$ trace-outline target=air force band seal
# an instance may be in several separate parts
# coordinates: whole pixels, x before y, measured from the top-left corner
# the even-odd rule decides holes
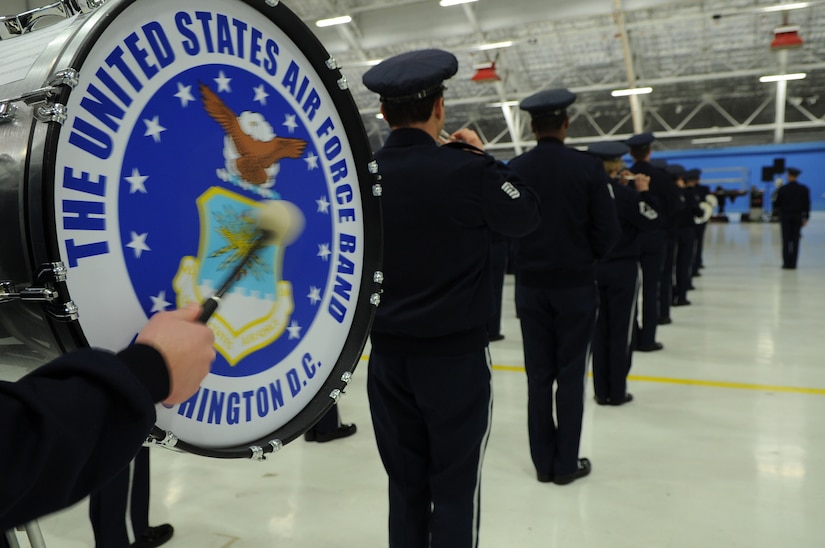
[[[146,0],[132,3],[104,29],[80,68],[80,83],[68,98],[68,117],[61,130],[55,170],[55,217],[61,258],[68,266],[73,300],[78,304],[81,324],[90,345],[115,350],[129,344],[151,314],[206,300],[219,286],[248,249],[255,228],[254,213],[263,200],[285,200],[301,211],[306,224],[294,243],[277,242],[260,250],[244,269],[208,324],[216,335],[217,360],[198,393],[181,405],[159,410],[157,423],[188,442],[205,447],[229,446],[265,436],[291,419],[319,391],[347,338],[359,293],[364,247],[363,213],[353,154],[329,90],[300,49],[279,27],[241,0],[170,1]]]

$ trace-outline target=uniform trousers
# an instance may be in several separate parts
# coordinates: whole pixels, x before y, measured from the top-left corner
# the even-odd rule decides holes
[[[783,267],[790,268],[796,268],[798,260],[802,223],[802,218],[799,216],[790,217],[780,217],[782,244],[782,249]]]
[[[661,278],[659,307],[659,312],[660,318],[670,318],[670,309],[674,294],[674,284],[675,264],[677,229],[666,231],[666,238],[664,264]]]
[[[89,514],[97,548],[126,548],[149,527],[150,466],[149,461],[150,449],[142,446],[133,461],[106,484],[90,495]]]
[[[675,297],[676,301],[684,302],[687,297],[687,293],[691,284],[692,272],[693,265],[696,248],[696,230],[694,226],[678,228],[677,235],[676,268],[676,288]]]
[[[696,225],[696,250],[693,265],[692,273],[696,276],[700,269],[704,267],[703,258],[703,246],[707,225],[707,223],[703,223]]]
[[[642,290],[641,323],[637,337],[637,341],[640,346],[652,346],[655,342],[660,309],[660,292],[665,256],[665,233],[663,229],[640,233],[641,252],[640,261],[642,272]]]
[[[593,372],[594,392],[597,399],[618,402],[623,401],[626,395],[627,375],[630,369],[633,346],[633,321],[636,315],[636,304],[639,290],[640,270],[638,260],[631,259],[603,262],[596,266],[596,275],[599,292],[599,309],[593,341]]]
[[[538,475],[549,477],[572,474],[578,469],[579,450],[584,404],[585,378],[598,307],[598,293],[595,282],[589,286],[566,288],[538,288],[523,286],[518,289],[517,301],[523,341],[528,387],[528,428],[531,456]]]
[[[389,547],[394,548],[475,548],[478,544],[480,508],[481,470],[491,424],[492,402],[491,367],[486,347],[460,355],[422,356],[376,352],[374,347],[370,356],[367,386],[371,413],[378,449],[389,480]]]

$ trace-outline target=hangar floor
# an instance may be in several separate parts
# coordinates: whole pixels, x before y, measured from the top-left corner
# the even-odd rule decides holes
[[[622,407],[598,407],[592,399],[592,385],[588,383],[581,455],[593,460],[593,475],[565,487],[538,483],[529,457],[526,427],[526,388],[519,328],[512,302],[512,277],[506,280],[503,323],[506,339],[490,345],[494,369],[494,420],[483,472],[481,547],[654,548],[822,546],[822,514],[825,509],[825,438],[821,419],[825,414],[825,369],[822,364],[825,293],[825,216],[820,215],[804,229],[799,270],[781,270],[779,224],[711,224],[706,235],[704,269],[689,297],[693,306],[672,309],[673,324],[658,328],[664,351],[635,354],[629,389],[637,399]],[[363,359],[340,405],[344,421],[358,424],[357,435],[323,445],[297,440],[263,463],[215,460],[157,449],[152,452],[152,523],[172,522],[177,532],[168,546],[201,548],[269,546],[349,548],[386,546],[386,478],[373,440],[366,393],[367,359]],[[39,521],[48,548],[73,548],[93,545],[87,514],[86,502]]]

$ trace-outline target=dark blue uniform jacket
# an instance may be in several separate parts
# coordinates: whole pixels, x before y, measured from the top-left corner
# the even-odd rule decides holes
[[[382,207],[384,214],[384,279],[380,304],[377,309],[371,335],[372,347],[380,352],[425,355],[463,353],[487,346],[486,325],[493,293],[489,248],[492,230],[511,237],[521,236],[536,228],[540,220],[539,200],[505,165],[486,154],[477,153],[448,145],[440,146],[424,131],[412,128],[393,130],[384,146],[374,154],[383,183]]]
[[[795,181],[786,184],[779,188],[773,206],[781,217],[809,219],[811,204],[810,197],[810,191],[808,187]]]
[[[105,351],[88,349],[73,352],[33,371],[15,383],[0,382],[0,485],[0,532],[22,524],[75,503],[106,482],[132,460],[154,424],[156,416],[154,403],[167,397],[170,388],[167,369],[161,355],[150,346],[136,344],[117,355]]]
[[[621,230],[620,238],[614,247],[605,258],[604,262],[639,258],[641,254],[641,245],[638,237],[639,233],[659,228],[661,224],[660,216],[657,211],[658,203],[654,195],[650,191],[639,192],[616,181],[610,181],[613,192]]]
[[[662,228],[666,230],[675,230],[677,226],[676,217],[684,207],[684,203],[680,196],[680,189],[667,172],[644,161],[636,161],[629,170],[634,173],[641,173],[650,176],[649,190],[655,197],[659,206],[658,211]]]
[[[542,205],[542,222],[538,229],[519,240],[516,262],[518,284],[537,288],[559,288],[592,285],[595,279],[595,263],[606,255],[618,240],[620,230],[615,205],[609,189],[609,181],[602,162],[593,156],[565,146],[559,139],[544,138],[539,140],[535,148],[511,160],[509,164],[539,195]]]

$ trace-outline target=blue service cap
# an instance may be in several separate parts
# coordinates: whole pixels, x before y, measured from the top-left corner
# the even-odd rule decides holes
[[[576,99],[576,95],[568,90],[563,89],[557,89],[545,90],[532,95],[522,100],[519,106],[523,110],[529,112],[534,119],[539,118],[562,115],[568,106],[572,104]]]
[[[589,145],[587,151],[592,154],[604,160],[612,160],[619,159],[628,152],[627,146],[623,143],[611,141],[602,141]]]
[[[640,147],[650,145],[655,139],[654,133],[647,132],[645,133],[637,134],[626,140],[625,143],[630,147]]]
[[[386,59],[366,72],[362,78],[363,84],[370,90],[379,94],[382,102],[399,103],[425,98],[443,89],[443,81],[455,75],[458,70],[458,60],[453,54],[439,49],[426,49],[407,52]]]
[[[668,164],[665,168],[666,172],[675,178],[684,177],[687,172],[683,166],[679,164]]]
[[[788,167],[786,172],[790,175],[796,176],[800,175],[801,171],[797,168],[792,167]]]

